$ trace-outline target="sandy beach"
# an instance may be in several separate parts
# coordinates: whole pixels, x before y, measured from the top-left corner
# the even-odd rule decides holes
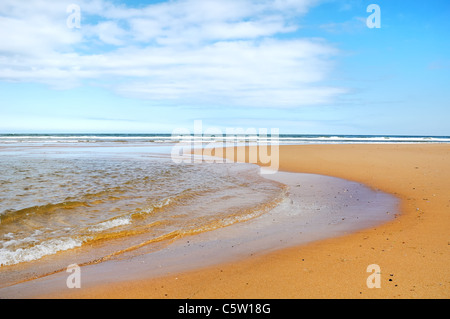
[[[185,299],[197,299],[199,304],[210,299],[243,299],[251,300],[273,299],[298,306],[300,299],[413,299],[450,299],[450,83],[449,1],[420,2],[368,1],[274,0],[270,1],[182,0],[21,1],[3,0],[0,5],[0,105],[0,299],[153,299],[157,307],[165,308],[164,304],[183,304],[178,314],[190,312]],[[248,314],[247,308],[235,311]]]
[[[284,249],[238,261],[153,279],[148,278],[67,291],[57,295],[41,295],[45,298],[235,298],[450,298],[450,240],[449,236],[450,222],[450,174],[448,170],[450,162],[450,148],[447,144],[433,145],[386,145],[354,145],[316,145],[280,146],[280,170],[328,175],[355,181],[394,195],[401,200],[401,214],[392,221],[375,228],[371,228],[348,235]],[[366,282],[368,276],[367,267],[372,264],[380,265],[381,272],[381,288],[368,288]]]

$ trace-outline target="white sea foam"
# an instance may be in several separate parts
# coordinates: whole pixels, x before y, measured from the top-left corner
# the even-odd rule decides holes
[[[117,218],[103,222],[90,228],[91,233],[92,232],[98,232],[102,231],[121,226],[130,224],[131,222],[131,218],[129,217],[119,217],[121,218]]]
[[[154,212],[155,208],[162,208],[168,205],[173,201],[172,197],[169,197],[156,203],[151,206],[141,210],[140,213],[141,214],[150,214]]]
[[[199,136],[189,135],[186,136],[182,135],[164,135],[156,134],[142,135],[138,134],[123,135],[119,134],[105,135],[38,135],[0,135],[0,141],[7,143],[13,142],[18,143],[74,143],[95,142],[99,143],[104,142],[114,142],[118,141],[123,142],[138,142],[171,143],[175,142],[186,143],[198,143],[227,142],[231,141],[236,143],[255,142],[265,143],[266,142],[273,142],[269,136],[248,135],[244,134],[240,135],[233,135],[213,136],[203,135]],[[420,143],[450,143],[450,136],[399,136],[351,135],[308,135],[282,134],[275,139],[280,143],[304,144],[317,143]]]
[[[68,250],[82,245],[82,241],[71,238],[62,238],[58,239],[54,239],[48,240],[34,246],[25,249],[21,248],[14,251],[4,248],[0,248],[0,266],[3,266],[17,264],[21,262],[27,262],[39,259],[45,256],[54,254],[60,251]]]

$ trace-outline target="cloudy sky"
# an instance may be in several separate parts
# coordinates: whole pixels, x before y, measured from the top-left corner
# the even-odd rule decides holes
[[[0,5],[0,133],[134,133],[169,132],[178,127],[192,128],[195,120],[203,120],[203,126],[253,128],[279,128],[280,133],[347,134],[450,135],[450,1],[357,0],[191,0],[153,1],[83,0],[1,0]],[[369,28],[367,21],[373,12],[366,9],[373,3],[380,8],[380,28]]]

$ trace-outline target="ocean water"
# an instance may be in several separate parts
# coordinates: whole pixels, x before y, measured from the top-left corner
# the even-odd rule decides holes
[[[260,177],[254,165],[228,163],[219,165],[204,163],[174,163],[168,155],[168,146],[143,147],[136,143],[124,146],[122,142],[89,142],[88,146],[64,141],[42,145],[34,143],[3,143],[0,147],[0,276],[10,277],[13,266],[21,265],[22,269],[35,262],[52,263],[52,258],[63,253],[76,253],[77,264],[87,264],[100,261],[140,247],[165,244],[182,237],[223,227],[258,216],[277,205],[285,196],[284,185]],[[60,270],[57,262],[53,266],[39,267],[38,276]],[[36,275],[36,267],[32,272]]]
[[[243,134],[239,134],[227,136],[225,130],[222,135],[209,136],[206,134],[195,135],[157,134],[153,133],[149,134],[0,134],[0,145],[9,145],[19,143],[23,144],[72,143],[96,143],[100,142],[109,143],[138,143],[158,145],[164,145],[182,142],[187,140],[206,143],[217,142],[224,142],[232,140],[232,142],[259,142],[271,139],[271,134],[261,135],[247,134],[242,129]],[[291,134],[280,134],[276,136],[276,141],[281,144],[306,144],[359,143],[450,143],[450,136],[419,136],[397,135],[333,135]]]

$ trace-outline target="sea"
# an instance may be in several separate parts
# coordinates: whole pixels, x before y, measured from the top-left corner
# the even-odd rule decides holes
[[[250,220],[265,214],[285,201],[288,195],[286,185],[260,175],[257,165],[226,162],[220,164],[208,162],[184,161],[174,161],[171,154],[174,147],[195,142],[195,146],[223,146],[225,139],[219,136],[206,136],[162,134],[0,134],[0,276],[5,284],[62,270],[66,264],[65,256],[75,254],[79,265],[97,263],[146,246],[157,250],[180,238],[214,230]],[[380,136],[346,135],[303,135],[251,136],[240,135],[233,138],[231,142],[240,145],[262,142],[280,144],[404,143],[450,143],[450,136]]]

